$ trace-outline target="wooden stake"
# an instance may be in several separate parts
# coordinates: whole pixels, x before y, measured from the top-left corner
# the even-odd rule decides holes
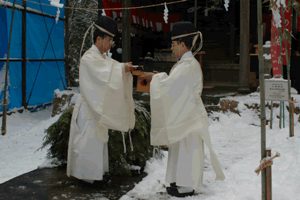
[[[266,167],[265,171],[266,169],[266,200],[272,200],[272,172],[271,165],[267,167]],[[266,155],[267,157],[271,157],[271,149],[266,149]]]
[[[294,116],[295,104],[294,104],[295,102],[293,97],[292,97],[290,102],[289,100],[289,104],[290,120],[290,124],[291,122],[290,127],[291,125],[290,130],[290,137],[293,137],[294,135]]]
[[[270,114],[270,129],[272,129],[273,121],[273,101],[271,101]]]

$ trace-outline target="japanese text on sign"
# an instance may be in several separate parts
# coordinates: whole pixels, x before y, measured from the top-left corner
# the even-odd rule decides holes
[[[277,79],[269,79],[265,80],[265,98],[266,100],[283,101],[288,101],[288,81],[283,79],[275,80]]]

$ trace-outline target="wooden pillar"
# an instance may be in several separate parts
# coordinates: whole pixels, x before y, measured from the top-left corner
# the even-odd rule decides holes
[[[236,49],[236,31],[235,33],[236,26],[235,28],[236,14],[237,14],[236,11],[235,6],[236,8],[236,1],[230,1],[229,8],[229,29],[230,33],[229,42],[229,51],[230,59],[233,61],[235,59]]]
[[[131,27],[131,21],[130,10],[128,9],[123,9],[122,12],[122,60],[123,62],[127,62],[131,60],[131,39],[130,35]],[[129,7],[131,4],[131,0],[122,0],[122,6],[125,7]]]
[[[98,0],[98,20],[102,14],[103,4],[102,5],[102,0]]]
[[[249,47],[250,17],[250,1],[248,0],[240,0],[240,59],[239,66],[240,64],[239,77],[239,92],[249,92],[249,80],[250,62]]]

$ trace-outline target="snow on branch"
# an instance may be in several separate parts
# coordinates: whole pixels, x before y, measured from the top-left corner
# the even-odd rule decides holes
[[[280,28],[282,25],[281,15],[280,12],[281,8],[286,8],[286,4],[285,1],[287,0],[270,0],[270,5],[272,12],[273,17],[275,25],[276,28]]]

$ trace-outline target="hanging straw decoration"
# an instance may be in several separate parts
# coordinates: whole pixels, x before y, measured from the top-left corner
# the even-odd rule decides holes
[[[226,11],[228,11],[229,5],[229,0],[224,0],[224,6]]]
[[[168,23],[168,10],[166,2],[165,1],[164,8],[165,6],[164,11],[164,17],[163,18],[166,24]]]
[[[51,0],[50,3],[50,5],[56,7],[57,8],[56,19],[55,17],[56,24],[59,20],[60,12],[60,8],[63,8],[64,4],[60,3],[60,0]]]
[[[102,16],[106,16],[105,10],[103,8],[102,11]]]

